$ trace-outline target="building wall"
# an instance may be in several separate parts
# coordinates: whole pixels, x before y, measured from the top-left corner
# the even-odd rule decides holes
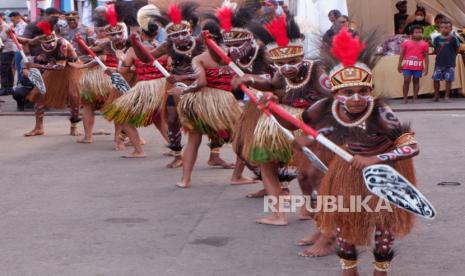
[[[11,11],[17,11],[23,14],[27,13],[28,12],[26,2],[26,0],[0,0],[0,12],[4,12],[8,10]]]

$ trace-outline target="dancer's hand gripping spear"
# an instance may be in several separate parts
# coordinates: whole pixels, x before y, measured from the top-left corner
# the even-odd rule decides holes
[[[130,89],[129,85],[122,75],[116,72],[110,74],[111,81],[113,86],[119,91],[123,93],[127,93]],[[94,52],[87,46],[85,42],[80,35],[76,35],[74,39],[78,43],[81,48],[85,50],[104,71],[108,71],[108,68]]]
[[[386,199],[391,203],[405,210],[428,219],[434,219],[436,215],[435,209],[423,194],[418,190],[404,177],[392,167],[384,164],[377,164],[366,167],[363,171],[364,182],[368,190],[379,197]],[[272,112],[300,129],[307,134],[311,136],[318,142],[348,162],[352,162],[353,156],[328,139],[316,130],[293,116],[284,109],[274,102],[269,102],[268,107],[268,113]],[[204,32],[203,35],[208,46],[217,54],[239,75],[244,74],[240,69],[223,51],[209,36],[208,32]],[[242,83],[241,88],[252,100],[256,100],[253,93]]]
[[[40,72],[37,68],[30,68],[29,67],[27,76],[28,78],[34,85],[39,91],[40,94],[44,95],[46,92],[46,88],[44,82],[44,81]],[[22,58],[26,63],[28,60],[27,56],[26,56],[22,46],[19,42],[13,30],[11,28],[8,33],[10,37],[13,41],[20,52]]]

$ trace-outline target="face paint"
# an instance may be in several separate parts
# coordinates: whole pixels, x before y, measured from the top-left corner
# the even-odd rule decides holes
[[[284,76],[297,75],[301,68],[303,64],[303,62],[300,62],[296,64],[287,64],[281,65],[281,66],[276,64],[274,65],[280,73]]]
[[[42,48],[47,51],[51,51],[55,49],[57,47],[57,43],[55,39],[54,41],[49,42],[45,42],[41,44]]]
[[[238,60],[246,56],[251,50],[253,46],[252,45],[252,41],[248,40],[241,45],[242,46],[234,47],[229,47],[229,51],[228,49],[229,55],[232,60]]]
[[[319,78],[319,82],[321,87],[326,89],[326,90],[330,91],[331,87],[331,85],[329,77],[327,74],[323,73],[324,74],[321,74]]]

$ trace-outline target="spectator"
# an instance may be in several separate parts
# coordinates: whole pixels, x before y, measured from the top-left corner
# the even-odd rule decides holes
[[[435,49],[436,58],[435,69],[433,75],[435,95],[434,96],[433,101],[438,102],[440,97],[439,93],[440,87],[440,81],[446,81],[446,86],[445,101],[449,103],[452,83],[455,79],[456,55],[458,54],[460,45],[459,40],[451,34],[452,30],[452,23],[445,19],[440,26],[440,31],[441,35],[436,37],[433,42],[433,46]]]
[[[13,93],[13,97],[17,103],[17,110],[20,111],[24,111],[25,107],[33,108],[33,104],[27,101],[26,98],[30,92],[31,92],[34,87],[34,86],[30,80],[20,71],[20,73],[18,76],[18,85],[14,88]]]
[[[331,10],[328,14],[328,18],[330,22],[334,25],[337,19],[342,16],[341,12],[338,10]]]
[[[423,28],[430,25],[431,24],[426,21],[426,12],[425,8],[421,7],[422,6],[417,6],[417,9],[415,13],[415,17],[414,21],[408,24],[407,25],[404,30],[404,34],[412,35],[412,27],[415,26],[422,26]]]
[[[60,36],[64,38],[70,42],[78,52],[79,48],[77,44],[74,39],[76,34],[80,34],[81,37],[85,40],[87,45],[94,45],[93,30],[86,26],[80,23],[80,18],[78,12],[73,11],[68,13],[67,13],[65,17],[67,22],[66,27],[60,28]]]
[[[409,16],[407,12],[407,2],[408,1],[404,0],[402,1],[398,1],[395,5],[398,11],[399,12],[394,15],[395,33],[396,34],[400,34],[404,33],[404,30],[408,16]]]
[[[404,74],[403,93],[404,103],[408,103],[408,95],[410,84],[413,77],[413,102],[414,104],[418,96],[420,77],[428,75],[428,52],[429,48],[427,43],[422,40],[422,36],[423,28],[420,26],[413,26],[411,39],[408,39],[402,43],[398,67],[399,72]]]
[[[27,24],[23,19],[20,13],[16,12],[12,12],[9,16],[11,21],[12,21],[14,27],[14,31],[17,36],[23,36],[26,28]],[[16,70],[16,76],[19,76],[20,76],[21,64],[22,57],[19,51],[16,51],[14,55],[14,63]],[[18,84],[19,82],[19,77],[18,78]]]
[[[434,19],[434,25],[431,25],[424,28],[423,37],[427,42],[428,40],[430,44],[433,45],[434,38],[439,35],[440,35],[439,30],[441,23],[447,18],[442,14],[437,14]]]
[[[345,15],[340,15],[337,19],[332,27],[325,33],[323,37],[323,41],[326,43],[331,44],[332,39],[339,31],[341,29],[344,27],[348,28],[351,33],[355,35],[356,35],[356,32],[350,28],[350,21],[349,17]]]
[[[1,12],[0,13],[0,21],[2,22],[6,22],[7,18],[5,13]]]
[[[8,95],[12,94],[13,90],[14,75],[13,74],[13,67],[12,67],[14,56],[15,51],[17,51],[16,47],[11,39],[9,35],[9,30],[13,27],[2,19],[1,21],[2,29],[0,33],[0,37],[4,45],[0,57],[0,64],[1,84],[0,95]]]

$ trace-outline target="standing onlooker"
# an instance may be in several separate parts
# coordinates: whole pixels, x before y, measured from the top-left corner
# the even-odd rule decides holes
[[[434,19],[434,25],[431,25],[424,28],[423,34],[423,38],[431,44],[429,45],[433,45],[434,38],[439,35],[440,35],[439,30],[441,23],[447,18],[442,14],[437,14]]]
[[[338,10],[331,10],[328,14],[328,18],[330,22],[334,25],[337,19],[341,16],[342,16],[342,13]]]
[[[13,26],[0,19],[2,26],[2,30],[0,34],[0,37],[4,45],[2,52],[0,56],[0,64],[1,84],[0,95],[11,95],[13,91],[13,84],[14,80],[13,69],[12,65],[15,51],[17,50],[14,44],[9,35],[9,30]]]
[[[452,82],[455,80],[456,57],[459,51],[460,44],[458,39],[451,34],[452,30],[452,23],[445,19],[440,26],[440,31],[441,35],[436,37],[433,42],[433,46],[435,50],[436,57],[435,70],[433,74],[434,86],[435,93],[433,101],[438,102],[440,97],[440,81],[446,81],[446,88],[445,101],[449,103]]]
[[[27,24],[23,19],[20,13],[18,12],[13,12],[9,15],[11,22],[12,22],[14,27],[14,31],[17,36],[23,36],[26,28]],[[18,84],[20,79],[19,76],[20,76],[21,64],[22,57],[19,51],[16,51],[14,55],[14,63],[16,71],[16,73]]]
[[[331,44],[333,37],[344,27],[348,28],[349,32],[350,32],[354,35],[356,35],[356,32],[350,28],[350,18],[346,15],[340,15],[334,23],[332,27],[324,34],[323,38],[322,38],[325,43],[330,44]]]
[[[420,26],[413,26],[411,39],[408,39],[402,43],[398,67],[399,72],[404,74],[403,93],[404,103],[408,103],[408,95],[410,84],[413,78],[413,102],[414,104],[418,96],[420,77],[428,75],[428,68],[429,64],[428,53],[429,48],[427,43],[422,40],[422,36],[423,28]]]
[[[404,34],[406,34],[411,35],[413,30],[412,29],[413,26],[421,26],[424,28],[430,25],[432,25],[427,21],[426,20],[426,11],[424,7],[418,6],[415,12],[415,20],[407,25],[404,30]]]
[[[60,36],[64,38],[70,42],[78,52],[78,55],[81,55],[77,42],[74,39],[77,33],[83,38],[87,45],[94,45],[93,31],[92,29],[80,23],[80,18],[78,12],[73,11],[66,14],[65,16],[67,23],[65,27],[60,28]]]
[[[407,2],[408,1],[404,0],[402,1],[398,1],[395,5],[398,11],[394,16],[395,34],[400,34],[404,33],[404,30],[408,16],[409,16],[407,12]]]

